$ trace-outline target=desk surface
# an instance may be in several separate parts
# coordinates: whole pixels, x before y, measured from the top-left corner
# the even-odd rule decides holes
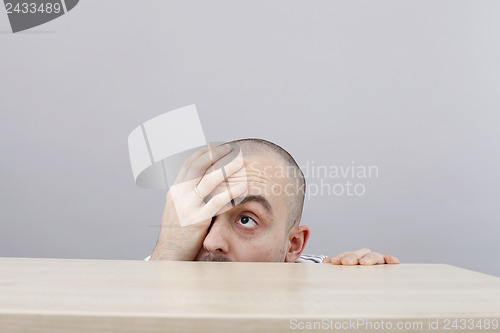
[[[413,325],[412,332],[473,332],[500,332],[500,327],[477,330],[478,320],[483,324],[489,319],[493,325],[500,317],[500,278],[447,265],[437,264],[412,264],[345,267],[327,264],[241,263],[177,262],[0,258],[0,332],[31,332],[33,327],[38,332],[140,332],[190,332],[194,331],[217,332],[281,332],[318,330],[319,325],[328,330],[340,332],[341,325],[350,325],[349,331],[359,332],[363,331],[380,332],[382,325],[390,325],[395,333],[401,325]],[[451,327],[454,319],[469,321],[465,325],[476,325],[474,331]],[[436,319],[439,330],[429,327]]]

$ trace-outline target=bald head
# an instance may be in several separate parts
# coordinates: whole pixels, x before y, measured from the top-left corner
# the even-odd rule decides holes
[[[287,202],[288,209],[287,232],[293,227],[299,225],[303,209],[305,189],[305,178],[299,166],[290,154],[283,148],[269,141],[261,139],[249,138],[251,139],[243,139],[227,142],[231,144],[237,144],[244,157],[252,157],[266,155],[270,154],[276,157],[279,162],[279,169],[275,167],[273,171],[275,176],[286,177],[287,184],[286,189],[281,189]]]

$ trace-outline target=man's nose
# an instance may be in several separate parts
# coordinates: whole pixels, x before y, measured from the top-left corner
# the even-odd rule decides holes
[[[222,215],[218,215],[214,220],[209,232],[205,238],[203,244],[203,246],[206,250],[214,255],[222,253],[227,253],[229,250],[228,235],[228,231],[229,233],[227,222]]]

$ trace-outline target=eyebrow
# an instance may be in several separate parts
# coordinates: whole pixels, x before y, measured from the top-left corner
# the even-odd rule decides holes
[[[270,213],[272,213],[272,208],[268,200],[264,197],[260,195],[249,195],[251,196],[247,196],[237,205],[242,205],[247,203],[250,202],[256,202],[260,204]]]

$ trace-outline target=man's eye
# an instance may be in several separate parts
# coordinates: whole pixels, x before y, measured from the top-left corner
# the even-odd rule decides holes
[[[237,221],[239,224],[247,228],[253,227],[257,225],[257,223],[251,218],[247,216],[241,216]]]

